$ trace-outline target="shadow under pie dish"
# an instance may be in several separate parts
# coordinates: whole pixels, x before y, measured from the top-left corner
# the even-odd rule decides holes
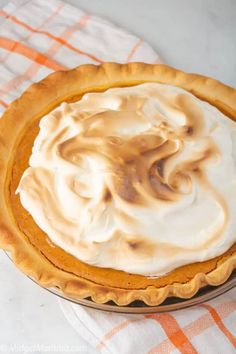
[[[151,306],[160,304],[168,297],[190,298],[204,285],[218,285],[224,283],[236,267],[236,164],[236,90],[214,80],[199,75],[187,74],[163,65],[153,65],[141,63],[123,64],[107,63],[100,66],[84,65],[73,70],[53,73],[43,80],[33,85],[7,109],[0,121],[0,189],[1,222],[0,227],[0,247],[10,252],[17,266],[43,286],[60,288],[64,294],[76,299],[91,297],[96,303],[104,303],[111,300],[120,305],[127,305],[136,300],[140,300]]]

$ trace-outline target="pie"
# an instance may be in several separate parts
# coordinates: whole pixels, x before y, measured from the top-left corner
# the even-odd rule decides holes
[[[236,90],[212,79],[194,74],[187,74],[164,65],[106,63],[100,66],[84,65],[72,70],[53,73],[41,81],[30,86],[22,96],[11,104],[0,121],[0,208],[0,247],[10,252],[15,263],[24,273],[32,277],[44,287],[57,287],[66,295],[76,299],[91,297],[94,302],[101,303],[112,301],[119,305],[127,305],[136,300],[140,300],[151,306],[160,304],[168,297],[190,298],[202,287],[208,284],[217,285],[224,283],[236,267],[236,111]]]

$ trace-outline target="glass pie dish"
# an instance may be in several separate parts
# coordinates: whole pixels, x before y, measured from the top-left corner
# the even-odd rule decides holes
[[[196,295],[189,299],[183,299],[175,297],[170,297],[165,300],[162,304],[155,306],[147,306],[144,302],[140,301],[135,301],[130,304],[126,306],[119,306],[111,301],[105,304],[101,304],[94,302],[91,298],[79,299],[75,299],[65,295],[61,290],[55,287],[48,288],[41,286],[42,288],[51,293],[64,300],[80,305],[90,308],[103,311],[116,313],[131,314],[140,314],[159,313],[179,310],[194,306],[205,302],[215,298],[219,296],[236,287],[236,271],[234,271],[225,283],[217,287],[211,286],[208,285],[200,289]],[[12,262],[13,262],[9,253],[5,251],[5,253]],[[28,276],[33,282],[40,286],[33,278]]]
[[[199,290],[214,286],[213,294],[220,292],[236,267],[235,218],[235,169],[232,140],[236,131],[236,90],[212,79],[198,75],[184,73],[164,65],[106,63],[100,66],[86,65],[67,71],[54,73],[32,86],[5,111],[0,123],[0,161],[1,165],[0,190],[0,248],[11,253],[14,263],[28,276],[32,278],[43,287],[61,289],[56,293],[88,306],[116,309],[115,302],[121,311],[145,303],[156,312],[161,304],[173,305],[173,298],[186,299],[195,299],[203,293]],[[185,306],[192,300],[177,300]]]

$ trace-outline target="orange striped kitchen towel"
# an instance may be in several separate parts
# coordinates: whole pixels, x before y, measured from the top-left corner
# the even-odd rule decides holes
[[[86,340],[91,350],[87,353],[118,354],[175,354],[179,353],[184,354],[232,354],[236,352],[236,289],[234,288],[223,295],[206,303],[197,305],[193,307],[181,310],[165,313],[142,315],[130,315],[100,312],[102,311],[87,308],[71,303],[66,300],[60,300],[61,307],[65,316],[81,337]],[[92,352],[92,348],[96,350]]]
[[[122,29],[100,18],[73,7],[66,3],[55,0],[16,0],[11,2],[0,11],[0,58],[1,62],[0,79],[0,113],[33,82],[37,81],[55,70],[62,70],[86,63],[98,64],[107,61],[114,61],[123,63],[129,61],[144,61],[150,63],[159,62],[159,57],[147,43]],[[81,336],[89,344],[86,353],[100,352],[105,353],[139,354],[148,353],[187,353],[219,354],[235,353],[236,347],[236,288],[220,297],[207,303],[177,312],[147,315],[121,315],[101,312],[89,309],[61,300],[61,305],[66,317],[78,333],[78,342]]]
[[[6,7],[0,10],[0,59],[1,63],[0,78],[0,113],[33,82],[38,81],[53,71],[63,70],[87,63],[99,64],[106,61],[114,61],[122,63],[132,61],[145,61],[149,63],[159,62],[159,57],[151,47],[144,41],[103,19],[76,8],[64,2],[53,0],[34,0],[30,1],[20,0],[10,1]]]

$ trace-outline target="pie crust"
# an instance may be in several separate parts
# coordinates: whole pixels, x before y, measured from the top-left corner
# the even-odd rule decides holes
[[[112,63],[106,63],[100,66],[90,65],[84,65],[72,70],[53,73],[41,81],[30,86],[20,98],[13,102],[5,112],[0,122],[0,206],[1,210],[0,221],[0,248],[10,252],[14,262],[24,273],[33,278],[41,285],[45,287],[59,287],[64,294],[77,299],[91,297],[96,303],[104,303],[111,300],[120,305],[127,305],[135,300],[142,300],[148,305],[157,305],[163,302],[167,297],[174,296],[182,298],[190,298],[202,287],[208,284],[213,285],[219,285],[226,281],[236,267],[236,243],[225,253],[208,261],[189,264],[181,267],[159,278],[149,278],[141,275],[129,274],[122,271],[91,266],[80,261],[52,243],[44,232],[39,228],[30,215],[21,205],[19,197],[15,192],[24,171],[27,167],[33,143],[39,131],[38,122],[46,114],[64,101],[71,102],[79,100],[84,93],[103,91],[109,88],[130,86],[148,82],[156,82],[178,86],[190,92],[197,97],[215,106],[231,119],[236,120],[236,90],[225,85],[215,80],[195,74],[187,74],[164,65],[153,65],[141,63],[120,64]]]

